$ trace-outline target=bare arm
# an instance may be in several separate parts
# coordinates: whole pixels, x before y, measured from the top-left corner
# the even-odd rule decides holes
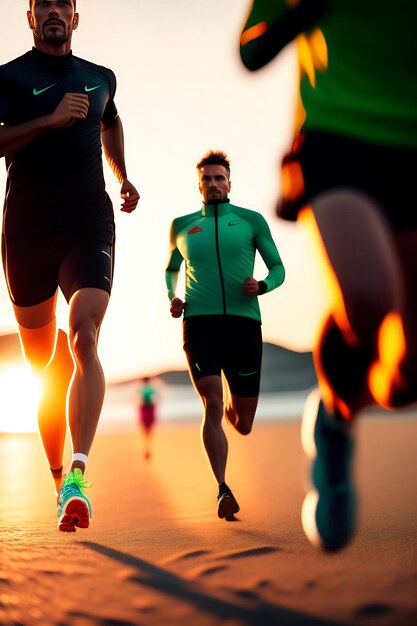
[[[14,126],[0,125],[0,157],[4,157],[8,158],[17,151],[24,147],[44,131],[55,128],[64,128],[74,123],[75,121],[84,119],[87,116],[89,103],[88,98],[85,94],[73,93],[66,93],[53,113],[36,118],[28,122]]]
[[[122,185],[121,192],[121,196],[124,200],[122,205],[121,210],[129,213],[135,209],[138,203],[140,197],[139,193],[136,189],[130,182],[127,177],[124,152],[124,139],[122,123],[118,115],[111,124],[106,126],[102,123],[101,137],[104,153],[108,162],[118,181]]]

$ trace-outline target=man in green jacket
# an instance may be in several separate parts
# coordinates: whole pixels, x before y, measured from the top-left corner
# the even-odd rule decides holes
[[[223,416],[243,436],[251,432],[259,395],[262,349],[261,319],[258,296],[281,285],[285,277],[285,270],[266,221],[260,213],[232,205],[227,197],[231,188],[229,159],[222,151],[209,151],[197,164],[200,192],[203,198],[202,210],[174,219],[171,226],[169,261],[166,270],[166,283],[171,304],[170,310],[173,317],[178,318],[183,315],[184,348],[187,358],[190,376],[204,407],[202,439],[214,476],[219,485],[218,504],[218,517],[231,521],[239,510],[239,505],[225,481],[228,442],[222,427]],[[175,296],[179,270],[184,259],[186,264],[186,279],[185,302]],[[256,251],[260,253],[269,271],[263,280],[257,281],[253,276]]]
[[[277,216],[304,224],[320,256],[329,295],[329,306],[312,349],[319,386],[308,399],[303,417],[302,434],[303,448],[311,459],[311,490],[303,503],[302,524],[309,540],[327,550],[341,549],[352,538],[356,525],[357,501],[353,470],[355,440],[354,425],[361,410],[373,404],[392,409],[417,401],[417,213],[415,209],[415,174],[417,167],[417,117],[416,44],[417,4],[412,0],[404,0],[398,5],[389,0],[297,0],[254,0],[240,36],[240,56],[246,68],[255,72],[269,63],[293,39],[297,45],[299,73],[299,98],[294,117],[295,131],[293,143],[282,163],[282,196],[277,206]]]

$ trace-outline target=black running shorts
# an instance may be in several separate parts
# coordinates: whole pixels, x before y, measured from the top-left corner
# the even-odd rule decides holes
[[[259,395],[262,354],[262,340],[261,323],[255,319],[231,315],[206,315],[189,317],[183,321],[184,350],[187,357],[190,375],[194,383],[205,376],[214,375],[220,376],[223,371],[233,395],[244,397],[254,397]]]
[[[331,190],[343,188],[358,189],[376,200],[392,229],[396,231],[417,229],[417,213],[414,209],[415,199],[415,188],[414,181],[417,169],[417,150],[413,148],[400,148],[368,143],[344,136],[321,132],[309,131],[296,137],[292,149],[284,158],[282,164],[283,196],[277,209],[277,214],[285,219],[296,220],[299,210],[313,201],[318,195]]]
[[[100,225],[81,235],[76,232],[57,233],[43,237],[7,237],[3,234],[2,249],[3,265],[9,294],[13,303],[18,306],[33,306],[41,303],[53,296],[59,286],[67,302],[69,302],[74,293],[82,288],[99,288],[111,294],[114,259],[114,242],[115,236],[114,223]]]

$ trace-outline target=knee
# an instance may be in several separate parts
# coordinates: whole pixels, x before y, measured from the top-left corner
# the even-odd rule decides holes
[[[46,368],[50,361],[54,353],[55,341],[53,334],[50,335],[41,333],[37,330],[31,331],[20,327],[19,332],[21,340],[21,345],[24,358],[30,367],[36,372],[40,372]]]
[[[24,358],[27,363],[34,372],[38,374],[44,370],[45,370],[51,359],[52,355],[52,350],[46,349],[42,346],[31,345],[22,347]]]
[[[82,323],[76,328],[70,330],[70,343],[72,352],[77,361],[84,361],[96,352],[96,330],[90,323]]]
[[[211,424],[215,423],[220,424],[223,414],[223,402],[221,397],[217,394],[211,394],[203,398],[203,403],[205,407],[205,422],[209,421]]]

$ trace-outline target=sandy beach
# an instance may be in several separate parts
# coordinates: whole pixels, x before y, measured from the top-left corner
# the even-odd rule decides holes
[[[201,447],[198,422],[160,424],[155,434],[152,459],[145,462],[140,432],[118,434],[98,433],[90,458],[87,477],[93,484],[90,493],[94,514],[90,529],[67,535],[56,531],[56,511],[52,484],[37,435],[0,435],[0,526],[1,548],[0,583],[0,623],[5,626],[219,626],[353,625],[400,626],[417,624],[417,418],[364,416],[359,423],[356,472],[360,504],[357,534],[351,544],[341,552],[326,555],[309,544],[301,528],[300,511],[305,492],[307,465],[301,449],[298,420],[259,421],[247,439],[227,430],[230,444],[228,481],[242,506],[237,521],[228,523],[216,517],[216,488]]]

